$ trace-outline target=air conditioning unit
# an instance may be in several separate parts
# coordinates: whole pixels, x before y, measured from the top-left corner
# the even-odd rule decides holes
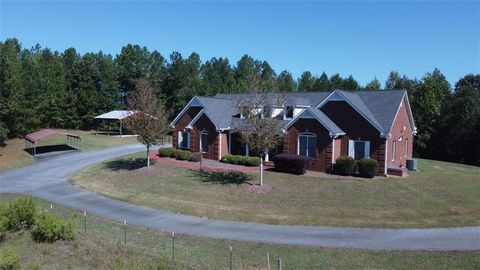
[[[416,159],[408,159],[406,163],[406,165],[407,169],[413,171],[417,171],[418,169],[418,160]]]

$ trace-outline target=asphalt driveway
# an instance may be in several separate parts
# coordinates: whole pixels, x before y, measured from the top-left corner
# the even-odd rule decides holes
[[[177,232],[196,236],[264,243],[300,245],[320,247],[339,248],[352,248],[378,250],[435,250],[439,251],[462,250],[480,250],[480,227],[474,227],[414,229],[383,229],[326,227],[304,226],[285,226],[214,220],[177,214],[170,212],[139,206],[101,196],[81,188],[69,184],[68,178],[78,170],[88,165],[118,156],[145,150],[143,145],[127,145],[113,148],[89,152],[72,152],[60,155],[49,156],[38,160],[36,164],[0,174],[0,192],[9,193],[21,193],[35,196],[76,209],[121,222],[126,219],[128,223],[148,228]]]

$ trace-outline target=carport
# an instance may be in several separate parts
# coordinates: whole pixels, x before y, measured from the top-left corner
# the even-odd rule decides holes
[[[102,114],[95,117],[95,119],[105,120],[108,121],[118,121],[119,123],[119,136],[122,137],[123,129],[123,119],[127,118],[135,113],[135,111],[127,110],[116,110],[106,113]],[[109,135],[109,131],[107,134]]]
[[[67,139],[67,146],[74,148],[80,148],[82,141],[79,135],[67,133],[51,129],[44,129],[25,135],[25,150],[34,156],[37,154],[37,143],[40,141],[53,136],[61,134],[65,135]]]

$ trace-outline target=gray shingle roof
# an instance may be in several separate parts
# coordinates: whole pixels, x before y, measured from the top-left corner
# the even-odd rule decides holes
[[[403,98],[406,93],[406,90],[384,90],[380,91],[359,91],[355,93],[361,98],[364,103],[369,109],[377,121],[384,129],[385,133],[391,132],[390,131],[399,106]]]
[[[343,91],[337,90],[369,121],[383,134],[388,134],[391,128],[399,106],[407,90],[389,90],[367,91]],[[201,104],[204,112],[215,125],[219,129],[234,128],[238,127],[241,121],[238,117],[239,113],[234,104],[243,100],[250,96],[243,93],[241,94],[218,94],[214,97],[196,97]],[[290,93],[286,93],[287,102],[291,102],[299,106],[306,106],[311,107],[307,110],[323,121],[322,124],[333,133],[337,134],[344,133],[339,127],[320,110],[314,109],[332,93],[330,92],[294,92]],[[277,95],[286,95],[280,93]]]
[[[225,129],[230,127],[232,120],[233,116],[238,113],[232,101],[228,99],[223,99],[208,97],[196,97],[203,107],[203,111],[208,118],[210,119],[217,129]]]

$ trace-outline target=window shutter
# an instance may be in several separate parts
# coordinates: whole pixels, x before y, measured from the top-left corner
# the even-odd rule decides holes
[[[365,158],[370,158],[370,141],[365,141],[365,153],[364,151],[365,155],[364,153]]]
[[[187,144],[187,149],[190,149],[190,132],[187,132],[187,143],[186,146]]]
[[[182,132],[180,131],[178,131],[178,134],[177,139],[178,137],[177,147],[181,148],[183,139]]]
[[[354,158],[354,140],[349,140],[348,152],[348,156]]]

